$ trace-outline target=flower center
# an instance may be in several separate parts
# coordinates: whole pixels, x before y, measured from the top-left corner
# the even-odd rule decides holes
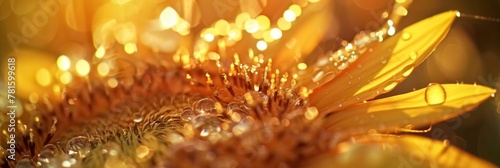
[[[38,164],[45,165],[61,164],[93,166],[99,167],[118,164],[148,166],[167,164],[177,165],[182,164],[209,165],[218,159],[217,163],[234,164],[255,161],[276,165],[296,161],[296,157],[304,157],[321,148],[325,148],[326,140],[312,141],[321,137],[321,127],[309,124],[319,115],[315,107],[308,107],[307,93],[297,93],[291,89],[287,74],[271,73],[268,66],[251,66],[231,64],[231,70],[219,70],[215,72],[206,67],[185,68],[178,70],[171,70],[149,66],[139,70],[132,79],[126,77],[118,80],[118,86],[98,85],[85,89],[81,87],[67,92],[61,106],[64,110],[52,110],[59,113],[64,112],[75,122],[68,124],[67,129],[59,128],[51,142],[56,144],[47,144],[38,154]],[[317,142],[324,142],[322,147],[318,146]]]

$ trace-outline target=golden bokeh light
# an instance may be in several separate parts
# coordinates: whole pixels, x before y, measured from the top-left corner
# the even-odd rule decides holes
[[[179,16],[177,12],[171,7],[167,7],[161,12],[160,17],[160,23],[162,24],[163,28],[168,29],[174,27],[179,21]]]
[[[295,21],[297,16],[296,15],[292,10],[289,9],[287,10],[283,13],[283,17],[287,22],[291,22]]]
[[[104,76],[108,75],[110,71],[110,67],[108,63],[104,62],[100,63],[99,63],[97,67],[97,72],[98,70],[99,75]]]
[[[272,30],[271,28],[270,34],[273,39],[280,39],[282,36],[282,32],[281,30],[277,28],[273,28]]]
[[[76,64],[76,72],[81,76],[85,76],[89,74],[90,70],[90,66],[88,62],[86,60],[83,59],[79,60]]]
[[[36,81],[42,86],[48,86],[51,82],[52,79],[51,74],[47,69],[43,68],[42,68],[38,70],[36,74]]]
[[[303,63],[300,63],[299,62],[298,67],[300,70],[304,70],[307,69],[307,64]]]
[[[214,27],[220,34],[221,35],[225,36],[225,34],[226,36],[230,27],[229,23],[225,20],[219,20],[215,23]]]
[[[112,88],[116,88],[118,85],[118,81],[114,78],[112,78],[107,81],[108,86]]]
[[[213,34],[209,33],[207,33],[203,36],[204,37],[202,38],[208,42],[212,42],[214,39],[215,38]]]
[[[238,15],[237,16],[235,20],[235,23],[238,28],[242,30],[245,29],[245,24],[247,20],[251,19],[251,16],[247,13],[241,13]]]
[[[132,54],[136,52],[137,51],[137,47],[135,43],[126,43],[124,46],[124,51],[128,54]]]
[[[266,42],[262,40],[259,40],[256,45],[257,49],[261,51],[268,49],[266,48],[268,47]]]
[[[284,30],[289,30],[291,27],[291,23],[287,21],[283,18],[279,18],[277,24],[279,29]]]
[[[69,70],[71,66],[71,62],[69,58],[65,55],[61,55],[57,60],[57,65],[60,70],[65,71]]]
[[[61,83],[67,85],[65,84],[69,84],[72,80],[72,74],[70,72],[66,71],[64,72],[63,72],[59,78],[59,79]]]
[[[254,19],[250,19],[246,21],[244,25],[245,29],[248,33],[254,33],[258,31],[259,29],[259,22],[256,20]]]
[[[101,58],[105,56],[104,55],[106,54],[106,48],[105,50],[104,46],[99,46],[96,51],[95,54],[95,55],[97,58]]]
[[[269,29],[270,25],[270,21],[268,17],[264,15],[259,15],[261,16],[258,16],[254,19],[258,22],[259,28],[259,30],[265,30]]]
[[[289,10],[293,11],[296,16],[300,16],[302,14],[302,10],[300,6],[296,4],[294,4],[290,6],[289,9]]]

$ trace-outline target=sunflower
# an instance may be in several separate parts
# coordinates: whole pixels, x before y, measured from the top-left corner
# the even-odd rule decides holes
[[[461,115],[495,94],[495,90],[480,85],[431,83],[425,88],[408,93],[385,98],[372,100],[379,95],[391,91],[415,69],[438,46],[459,13],[455,11],[445,12],[426,19],[396,32],[396,26],[411,1],[396,1],[391,14],[386,13],[387,22],[376,32],[361,32],[350,42],[343,41],[340,50],[323,52],[318,47],[332,21],[329,1],[303,0],[280,2],[268,2],[264,0],[234,1],[217,0],[211,1],[176,0],[158,1],[119,0],[86,2],[78,0],[63,1],[49,0],[38,3],[10,1],[13,13],[17,14],[20,27],[8,28],[8,40],[15,50],[8,59],[9,67],[15,67],[15,74],[5,69],[5,85],[12,86],[10,77],[15,77],[15,100],[2,104],[9,107],[2,108],[2,166],[9,167],[234,167],[496,167],[464,152],[449,143],[407,134],[427,131],[417,129]],[[32,47],[23,47],[22,42]],[[41,10],[32,7],[39,5]]]

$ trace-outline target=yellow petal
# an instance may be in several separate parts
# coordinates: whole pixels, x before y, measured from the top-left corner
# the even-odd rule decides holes
[[[434,84],[422,89],[404,94],[354,105],[340,112],[328,116],[326,123],[326,127],[331,130],[338,131],[345,131],[352,134],[365,133],[372,128],[380,131],[387,131],[396,128],[401,128],[408,125],[416,127],[424,126],[436,123],[459,115],[474,108],[481,102],[490,97],[496,91],[490,88],[478,85],[450,84]]]
[[[391,13],[387,20],[391,20],[391,24],[388,23],[383,25],[378,31],[369,33],[365,32],[360,32],[349,45],[347,45],[335,52],[330,52],[325,55],[319,56],[318,60],[313,63],[309,63],[305,69],[300,69],[297,73],[298,77],[296,86],[305,87],[312,90],[328,82],[334,78],[343,70],[348,67],[350,63],[357,60],[358,56],[363,54],[369,48],[379,45],[378,39],[388,37],[387,31],[392,27],[396,27],[403,16],[406,16],[408,7],[412,2],[414,0],[405,0],[403,1],[398,1],[394,5]],[[314,60],[314,56],[310,59],[311,55],[307,59]]]
[[[379,44],[374,44],[372,52],[366,52],[355,62],[332,80],[316,89],[314,91],[310,97],[311,103],[317,106],[320,111],[325,112],[331,112],[361,101],[370,99],[376,96],[391,90],[400,82],[406,78],[411,72],[413,68],[423,62],[445,36],[447,33],[456,15],[457,11],[450,11],[425,19],[406,28],[394,36],[386,40]]]
[[[303,162],[302,166],[305,167],[376,167],[428,167],[453,168],[462,168],[479,167],[486,168],[495,166],[474,156],[464,152],[457,148],[441,141],[437,141],[417,136],[404,136],[400,137],[375,137],[354,143],[347,143],[339,146],[339,153],[327,153],[319,155]]]
[[[200,22],[202,17],[201,16],[201,10],[199,5],[197,1],[191,0],[185,0],[181,1],[172,1],[168,4],[172,4],[174,8],[178,12],[180,17],[187,21],[190,25],[192,27],[193,27],[197,26]]]
[[[275,49],[264,53],[266,54],[264,55],[273,57],[273,65],[276,69],[285,70],[293,69],[297,65],[316,48],[328,29],[332,20],[331,15],[331,9],[328,8],[328,1],[322,1],[314,4],[309,4],[305,9],[304,7],[302,13],[292,24],[291,29],[283,32],[283,37],[276,41],[270,43],[268,48]]]
[[[267,0],[239,0],[240,7],[242,12],[245,12],[250,14],[250,16],[254,17],[261,13],[264,8],[265,8],[267,4]]]

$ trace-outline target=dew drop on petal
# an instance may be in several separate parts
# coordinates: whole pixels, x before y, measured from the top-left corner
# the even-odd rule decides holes
[[[57,146],[56,146],[52,144],[48,144],[39,152],[38,157],[38,162],[43,163],[48,163],[53,159],[55,158],[55,154],[56,155],[58,150]]]
[[[220,122],[216,117],[204,115],[200,115],[202,116],[198,116],[192,120],[192,124],[194,128],[200,131],[199,135],[205,137],[213,133],[217,133],[221,131]]]
[[[142,121],[143,119],[141,114],[139,113],[137,113],[133,115],[133,121],[136,123],[138,123]]]
[[[393,89],[397,86],[398,82],[393,82],[391,83],[385,87],[384,86],[384,91],[389,91]]]
[[[18,162],[17,162],[15,167],[18,168],[34,168],[36,167],[34,162],[32,160],[30,156],[26,155],[24,156],[22,156]]]
[[[443,104],[446,100],[446,94],[445,90],[443,86],[437,83],[431,83],[426,87],[425,94],[425,100],[428,105],[436,105]]]
[[[443,142],[443,145],[446,147],[450,146],[450,141],[447,139],[446,138]]]
[[[211,113],[216,112],[215,101],[209,98],[205,98],[198,100],[194,105],[194,110],[198,111],[200,113]]]
[[[405,71],[401,74],[405,77],[408,77],[412,72],[414,70],[414,66],[412,65],[410,65],[408,66],[403,69]]]
[[[184,121],[189,121],[194,117],[195,117],[196,114],[195,113],[191,108],[187,108],[185,109],[184,109],[181,115],[181,119]]]
[[[409,55],[410,59],[414,60],[418,57],[418,53],[416,52],[411,52]]]
[[[91,149],[91,144],[90,140],[86,137],[82,136],[77,136],[79,137],[75,137],[68,141],[66,148],[69,154],[72,155],[78,155],[82,158],[85,157],[86,153],[87,155]]]
[[[238,108],[233,108],[235,109],[230,109],[228,113],[232,121],[237,122],[242,121],[240,120],[246,116],[244,111],[242,109]]]
[[[323,72],[325,71],[318,71],[314,77],[312,79],[313,82],[319,82],[323,77],[325,73]]]
[[[150,149],[146,146],[144,145],[140,145],[140,146],[136,148],[136,156],[140,159],[146,158],[150,153]]]
[[[387,59],[385,59],[381,60],[382,65],[383,64],[386,64],[387,63]]]
[[[167,136],[167,141],[173,144],[175,144],[179,143],[184,142],[184,137],[181,135],[177,133],[169,133]]]
[[[402,40],[406,41],[411,39],[411,34],[407,32],[405,32],[403,33],[401,39],[402,37]]]
[[[342,63],[337,67],[339,71],[340,70],[343,70],[347,68],[348,64],[346,63]]]

